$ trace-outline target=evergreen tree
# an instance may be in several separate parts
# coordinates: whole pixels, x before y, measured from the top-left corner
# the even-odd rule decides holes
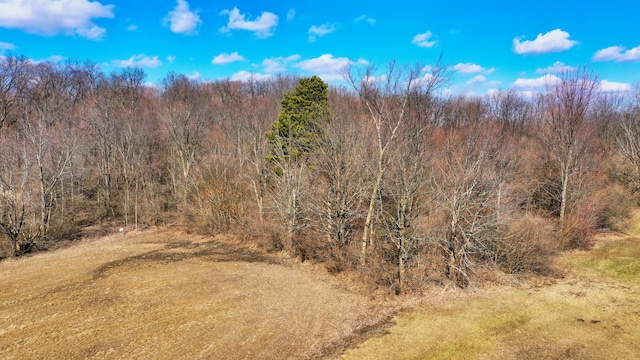
[[[316,75],[312,77],[299,79],[299,84],[294,91],[285,95],[282,101],[282,109],[272,127],[265,135],[275,148],[269,156],[269,160],[278,161],[285,159],[296,159],[312,152],[317,147],[322,135],[322,122],[328,118],[328,85]]]

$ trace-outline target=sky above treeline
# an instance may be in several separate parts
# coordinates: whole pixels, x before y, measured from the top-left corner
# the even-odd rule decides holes
[[[433,64],[441,55],[454,78],[445,90],[453,93],[483,95],[499,89],[526,92],[534,91],[555,80],[558,73],[587,65],[597,75],[601,90],[614,92],[631,91],[640,81],[640,0],[616,0],[589,2],[574,0],[515,1],[511,0],[407,1],[320,1],[158,0],[150,1],[98,0],[0,0],[0,54],[25,55],[34,61],[93,60],[107,73],[126,67],[139,67],[145,70],[149,84],[158,84],[170,72],[177,72],[202,81],[222,79],[245,80],[251,76],[261,78],[287,72],[307,76],[316,75],[337,86],[343,81],[341,70],[347,65],[362,67],[372,64],[381,69],[393,58],[400,64]]]

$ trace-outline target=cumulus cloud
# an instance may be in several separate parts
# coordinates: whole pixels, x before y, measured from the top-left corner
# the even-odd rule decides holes
[[[570,35],[569,33],[560,29],[555,29],[544,34],[540,33],[535,40],[529,40],[521,41],[520,37],[513,38],[513,49],[516,54],[540,54],[563,51],[570,49],[579,42],[569,39]]]
[[[0,50],[14,50],[18,47],[15,44],[11,43],[4,42],[0,42]]]
[[[412,41],[412,43],[416,45],[421,47],[430,48],[434,47],[437,43],[437,41],[429,41],[433,35],[430,30],[426,32],[421,34],[419,34],[415,35]]]
[[[477,84],[484,83],[488,80],[487,79],[485,76],[481,75],[476,75],[471,79],[467,81],[468,86],[469,85],[472,85]]]
[[[190,10],[188,2],[185,0],[177,0],[176,7],[170,11],[165,19],[165,23],[168,23],[172,32],[184,34],[193,34],[198,25],[202,23],[200,16],[197,13]]]
[[[175,61],[176,57],[177,56],[171,55],[170,55],[166,57],[166,59],[169,63],[173,63]]]
[[[538,68],[536,71],[537,74],[546,74],[561,73],[574,70],[577,68],[570,66],[569,66],[559,61],[555,61],[554,64],[546,68]]]
[[[372,26],[376,24],[377,20],[374,18],[369,17],[365,14],[363,14],[355,19],[354,21],[357,22],[366,22]]]
[[[138,26],[136,24],[132,24],[126,27],[127,32],[128,31],[136,31],[138,30]]]
[[[640,60],[640,46],[632,48],[627,50],[625,47],[619,46],[613,46],[597,51],[593,56],[593,61],[612,61],[621,62],[632,61],[636,61]]]
[[[236,6],[231,10],[223,10],[220,14],[229,16],[228,25],[220,29],[223,32],[229,32],[232,30],[245,30],[254,32],[257,37],[262,38],[272,37],[274,29],[278,24],[278,16],[270,12],[264,12],[254,20],[245,20],[245,14],[241,14],[238,8]]]
[[[128,59],[122,60],[113,60],[112,64],[117,67],[145,67],[154,68],[162,65],[162,62],[158,58],[158,56],[146,56],[142,54],[132,56]]]
[[[318,26],[314,25],[310,27],[308,31],[309,35],[308,41],[312,42],[316,41],[317,36],[318,37],[322,37],[328,34],[332,33],[336,31],[336,26],[333,24],[329,23]]]
[[[547,74],[537,78],[519,78],[512,84],[512,88],[519,90],[539,90],[545,88],[546,86],[553,85],[561,80],[556,76],[551,74]]]
[[[262,63],[265,72],[272,73],[285,72],[287,64],[300,59],[300,55],[296,54],[286,57],[276,57],[264,59]]]
[[[232,75],[230,78],[231,81],[238,81],[245,82],[253,79],[254,80],[264,80],[269,79],[273,76],[266,74],[262,74],[245,71],[243,70]]]
[[[606,80],[602,80],[599,84],[599,90],[603,92],[623,93],[631,91],[631,85],[627,83],[613,82],[608,81]]]
[[[79,0],[52,1],[32,0],[2,0],[0,4],[0,27],[18,29],[37,34],[52,35],[60,33],[67,35],[76,35],[94,40],[102,39],[106,33],[106,29],[100,27],[93,22],[94,18],[114,18],[113,9],[115,5],[104,5],[97,1]]]
[[[335,57],[331,54],[324,54],[319,57],[298,62],[295,66],[303,70],[307,71],[320,77],[324,80],[330,82],[343,80],[343,77],[341,73],[346,66],[353,64],[360,64],[365,65],[368,63],[362,59],[355,62],[345,57]]]
[[[457,71],[462,74],[467,75],[476,73],[484,71],[486,71],[486,69],[476,64],[470,63],[458,63],[458,64],[452,67],[452,69]],[[490,72],[493,72],[493,69],[490,69]]]
[[[235,52],[230,54],[222,53],[218,55],[213,58],[212,63],[217,65],[230,63],[238,61],[244,61],[245,59],[244,57],[238,54],[238,52]]]
[[[201,76],[202,75],[198,72],[196,71],[192,74],[187,76],[188,79],[196,81],[200,80]]]

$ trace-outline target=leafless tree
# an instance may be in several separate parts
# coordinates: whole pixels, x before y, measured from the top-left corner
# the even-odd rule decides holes
[[[326,236],[329,253],[334,262],[331,266],[336,270],[343,270],[347,265],[347,252],[357,220],[362,218],[361,206],[364,199],[362,195],[365,187],[365,173],[363,155],[366,151],[366,136],[363,132],[359,118],[359,100],[347,91],[336,89],[329,91],[330,115],[330,120],[326,122],[323,132],[324,135],[312,164],[313,173],[318,175],[315,179],[313,189],[313,198],[309,203],[310,211],[313,215],[312,219],[320,233]]]
[[[500,240],[500,225],[504,220],[500,215],[500,209],[504,206],[502,185],[506,179],[510,168],[509,160],[502,148],[504,144],[504,135],[492,122],[486,121],[487,105],[483,106],[472,100],[473,106],[459,105],[466,110],[467,125],[447,132],[441,154],[435,162],[432,185],[444,223],[443,229],[437,230],[435,240],[443,250],[446,274],[452,281],[463,287],[469,284],[469,271],[473,268],[474,260],[484,257],[494,248],[492,244]]]
[[[529,124],[533,114],[533,108],[531,103],[516,92],[512,90],[506,91],[499,91],[487,96],[490,109],[490,113],[493,118],[497,122],[503,126],[504,131],[510,131],[518,133],[523,133],[525,125]]]
[[[71,84],[69,72],[50,63],[39,63],[33,70],[34,78],[33,85],[29,88],[25,106],[21,116],[21,127],[28,145],[28,152],[34,164],[40,193],[40,221],[36,237],[46,238],[47,233],[56,198],[55,193],[56,186],[67,170],[68,165],[75,149],[77,138],[70,132],[74,111],[73,105],[76,93]]]
[[[586,68],[581,68],[573,71],[563,72],[557,82],[547,84],[547,91],[543,98],[544,104],[544,111],[543,115],[544,127],[540,134],[540,140],[544,151],[550,156],[550,160],[558,170],[560,187],[558,196],[559,204],[559,216],[561,220],[565,219],[569,207],[571,186],[574,175],[585,155],[589,142],[593,135],[593,130],[587,126],[587,115],[597,96],[598,88],[597,78]]]
[[[150,129],[145,127],[146,123],[141,119],[140,106],[143,90],[144,72],[139,69],[126,69],[120,72],[112,74],[112,84],[115,95],[113,99],[116,103],[118,112],[118,120],[114,129],[114,144],[119,171],[124,183],[124,201],[123,205],[125,226],[129,225],[130,210],[132,206],[132,191],[133,195],[133,217],[135,228],[138,229],[138,216],[139,208],[138,204],[140,179],[142,173],[141,168],[145,161],[144,155],[148,145],[147,137]]]
[[[395,141],[401,128],[409,116],[410,105],[412,97],[416,94],[429,94],[445,84],[449,80],[446,68],[441,59],[433,66],[427,67],[419,64],[411,67],[398,66],[395,61],[390,62],[385,73],[378,73],[373,66],[369,66],[363,71],[358,71],[358,67],[352,66],[345,71],[345,78],[349,84],[359,96],[367,113],[376,134],[375,167],[364,225],[361,246],[361,266],[364,267],[366,260],[367,246],[372,243],[373,218],[376,200],[379,196],[380,186],[388,165],[388,153],[390,148]]]
[[[188,190],[193,184],[192,171],[194,166],[201,157],[203,149],[203,143],[206,138],[206,128],[209,118],[209,98],[196,81],[189,79],[185,76],[171,73],[163,81],[163,90],[161,96],[161,104],[160,117],[168,132],[173,154],[172,169],[172,177],[174,188],[174,193],[186,202]]]
[[[0,57],[0,129],[10,125],[17,121],[19,104],[23,95],[22,92],[24,90],[26,78],[29,66],[29,62],[27,58],[23,56],[16,56],[10,55],[8,56]]]
[[[30,200],[29,185],[29,179],[30,164],[18,132],[14,131],[13,133],[0,135],[0,226],[5,234],[10,238],[16,255],[20,254],[21,250],[21,246],[20,240],[25,237],[23,229],[26,225],[33,204]]]

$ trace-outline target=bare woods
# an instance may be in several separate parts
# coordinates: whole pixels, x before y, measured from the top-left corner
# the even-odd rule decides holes
[[[329,87],[319,79],[283,75],[263,80],[199,82],[180,74],[168,74],[158,88],[145,86],[145,73],[139,69],[121,69],[107,75],[91,62],[34,63],[23,56],[0,57],[0,222],[3,256],[50,248],[59,241],[78,238],[83,228],[116,225],[135,229],[151,225],[181,224],[201,233],[231,233],[272,251],[284,250],[301,259],[323,262],[332,272],[352,272],[371,285],[404,291],[429,283],[452,282],[464,288],[485,268],[509,272],[546,271],[550,257],[562,249],[588,247],[593,233],[614,226],[636,203],[640,170],[640,107],[638,95],[601,92],[597,77],[585,67],[560,74],[539,93],[527,95],[505,90],[482,97],[449,96],[445,91],[451,73],[440,61],[430,66],[408,66],[392,63],[380,68],[345,68],[344,87]]]

